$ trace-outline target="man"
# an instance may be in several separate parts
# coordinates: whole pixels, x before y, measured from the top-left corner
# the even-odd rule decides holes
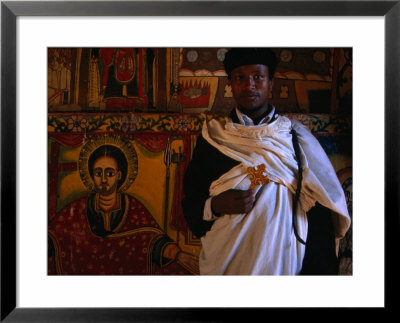
[[[124,153],[114,145],[102,145],[91,154],[88,160],[88,169],[96,191],[88,196],[73,202],[62,210],[49,225],[49,274],[76,275],[111,275],[124,274],[128,275],[175,274],[192,274],[198,272],[197,258],[184,252],[163,232],[146,208],[138,201],[132,197],[119,191],[119,189],[126,179],[128,163]]]
[[[330,275],[339,273],[334,241],[343,237],[350,224],[345,198],[333,168],[319,143],[303,125],[276,114],[275,108],[268,103],[268,97],[273,85],[273,77],[277,62],[274,53],[268,49],[234,48],[226,54],[224,63],[237,106],[223,122],[213,120],[204,123],[184,179],[184,198],[182,202],[185,218],[194,235],[201,237],[200,274],[217,275],[225,274],[240,275],[276,275],[321,274]]]

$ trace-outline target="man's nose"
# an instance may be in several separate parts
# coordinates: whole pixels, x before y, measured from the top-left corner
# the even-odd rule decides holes
[[[102,174],[101,180],[104,184],[107,180],[107,178],[106,174]]]
[[[255,80],[251,77],[249,77],[245,79],[245,87],[248,88],[252,89],[255,88]]]

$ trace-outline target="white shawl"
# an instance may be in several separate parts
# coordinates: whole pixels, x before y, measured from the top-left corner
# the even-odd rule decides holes
[[[342,238],[350,226],[350,220],[343,191],[333,168],[326,154],[314,136],[302,125],[280,115],[274,122],[255,126],[245,126],[234,123],[227,117],[223,123],[213,120],[204,123],[202,134],[206,140],[224,154],[240,163],[211,184],[210,189],[210,196],[215,196],[229,189],[249,189],[250,181],[246,168],[266,164],[266,172],[271,182],[257,188],[256,202],[252,210],[246,214],[225,214],[217,219],[210,230],[202,239],[202,248],[200,256],[200,273],[206,275],[220,275],[224,274],[239,275],[294,275],[300,272],[304,255],[305,246],[298,242],[294,236],[292,224],[292,202],[296,189],[298,168],[290,132],[292,127],[297,131],[299,141],[303,166],[303,180],[297,213],[297,231],[304,241],[307,237],[307,221],[306,212],[318,202],[334,212],[334,223],[336,238]]]

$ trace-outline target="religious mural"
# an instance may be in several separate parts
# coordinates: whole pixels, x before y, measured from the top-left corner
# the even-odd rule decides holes
[[[204,118],[194,115],[106,114],[49,114],[48,124],[49,144],[49,274],[79,275],[130,274],[192,275],[198,273],[199,240],[188,230],[181,211],[182,177]]]
[[[48,51],[48,106],[63,105],[71,103],[71,77],[72,59],[72,55],[73,49],[68,48],[62,49],[50,48]]]
[[[60,111],[124,111],[145,110],[149,107],[159,104],[157,94],[158,82],[165,82],[164,78],[158,79],[158,73],[164,69],[157,68],[159,59],[165,63],[165,50],[160,50],[148,48],[49,48],[48,53],[48,72],[49,77],[48,94],[48,104],[49,110],[55,112]]]
[[[164,49],[122,48],[77,48],[67,49],[53,48],[48,51],[48,204],[48,275],[198,275],[197,262],[201,247],[200,240],[189,230],[183,217],[181,206],[183,176],[205,119],[221,118],[234,107],[230,86],[221,63],[227,49],[187,48]],[[275,49],[281,63],[275,81],[275,87],[270,98],[280,112],[300,121],[310,129],[327,152],[345,192],[351,216],[352,198],[352,106],[351,49],[289,49]],[[352,234],[350,230],[339,246],[340,274],[352,275]]]
[[[351,114],[352,107],[351,103],[352,81],[351,76],[352,48],[273,48],[279,62],[275,75],[273,91],[270,96],[269,100],[276,108],[278,112],[309,113],[344,113]],[[180,48],[180,59],[179,72],[181,91],[181,100],[183,111],[190,112],[201,112],[208,111],[227,114],[235,105],[223,64],[225,54],[229,48]],[[217,79],[218,83],[213,91],[213,87],[210,88],[206,85],[211,83],[211,79]],[[202,104],[197,104],[200,100]]]
[[[48,106],[50,111],[81,111],[158,112],[219,113],[228,114],[235,104],[223,65],[223,59],[228,48],[50,48],[48,52]],[[273,91],[270,96],[270,102],[276,106],[278,112],[307,113],[352,114],[352,48],[273,48],[279,62],[275,75]]]

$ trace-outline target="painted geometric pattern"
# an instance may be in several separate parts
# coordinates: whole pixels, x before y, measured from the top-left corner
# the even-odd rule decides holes
[[[169,132],[200,133],[204,120],[218,119],[223,120],[223,116],[214,114],[162,114],[140,113],[123,113],[119,114],[99,113],[79,113],[51,114],[48,115],[48,133],[87,133],[111,131],[116,132],[130,132],[134,131],[143,132]],[[284,115],[299,121],[309,128],[313,134],[351,134],[352,124],[351,117],[336,117],[324,114],[297,114],[289,113]]]
[[[146,132],[184,132],[195,133],[201,131],[201,127],[205,119],[222,118],[221,116],[215,115],[189,114],[148,114],[144,113],[140,114],[127,113],[123,114],[104,114],[100,113],[90,114],[76,113],[60,114],[49,114],[48,119],[48,132],[73,132],[77,133],[92,132],[102,132],[106,131],[125,132],[135,131]]]

